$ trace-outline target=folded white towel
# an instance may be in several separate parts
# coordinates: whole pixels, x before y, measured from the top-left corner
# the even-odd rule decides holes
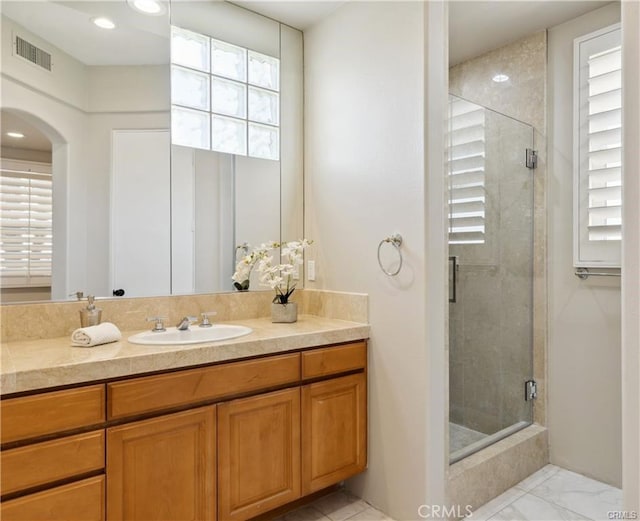
[[[92,326],[76,329],[72,334],[72,346],[91,347],[97,345],[118,341],[120,340],[122,336],[120,331],[117,326],[112,323],[106,322],[96,326]]]

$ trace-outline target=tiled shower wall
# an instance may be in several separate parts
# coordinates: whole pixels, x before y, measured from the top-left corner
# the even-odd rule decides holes
[[[462,246],[451,247],[450,255],[460,255],[458,286],[458,308],[450,312],[450,419],[456,423],[490,434],[523,418],[527,405],[523,400],[524,382],[531,373],[531,354],[529,346],[533,343],[533,375],[539,386],[539,397],[534,406],[534,421],[545,426],[546,334],[545,260],[546,256],[545,182],[546,174],[546,32],[541,32],[450,68],[450,93],[532,126],[534,146],[539,155],[538,168],[527,178],[513,178],[502,163],[490,164],[494,159],[487,153],[487,208],[486,237],[496,245],[493,249],[465,260]],[[516,154],[515,162],[523,162],[525,153],[512,123],[487,110],[486,148],[498,147],[507,155]],[[533,183],[533,208],[526,204],[527,183]],[[509,81],[502,83],[492,82],[496,73],[508,74]],[[500,213],[491,212],[491,204],[502,201]],[[533,218],[533,238],[528,231]],[[533,282],[528,274],[533,270]]]

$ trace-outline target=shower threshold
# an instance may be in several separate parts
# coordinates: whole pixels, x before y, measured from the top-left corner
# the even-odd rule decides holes
[[[521,421],[490,435],[486,435],[481,439],[470,444],[460,449],[450,453],[449,461],[450,465],[455,463],[491,445],[531,425],[531,422],[525,421]]]

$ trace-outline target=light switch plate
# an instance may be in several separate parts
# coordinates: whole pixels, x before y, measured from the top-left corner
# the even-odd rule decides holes
[[[310,259],[307,263],[307,280],[310,281],[315,281],[316,279],[315,266],[315,261],[311,260]]]

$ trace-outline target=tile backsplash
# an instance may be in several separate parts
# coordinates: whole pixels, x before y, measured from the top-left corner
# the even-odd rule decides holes
[[[166,323],[172,325],[178,322],[180,318],[188,315],[199,316],[201,312],[217,311],[213,322],[249,319],[269,316],[272,293],[268,290],[251,292],[113,299],[96,300],[96,306],[102,309],[102,322],[113,322],[123,331],[143,330],[152,327],[145,318],[155,316],[167,317]],[[79,310],[87,306],[86,301],[50,302],[1,305],[0,310],[0,338],[2,342],[63,337],[69,335],[80,326]],[[299,313],[364,323],[368,323],[368,295],[361,294],[314,290],[298,290],[292,300],[299,302]]]

